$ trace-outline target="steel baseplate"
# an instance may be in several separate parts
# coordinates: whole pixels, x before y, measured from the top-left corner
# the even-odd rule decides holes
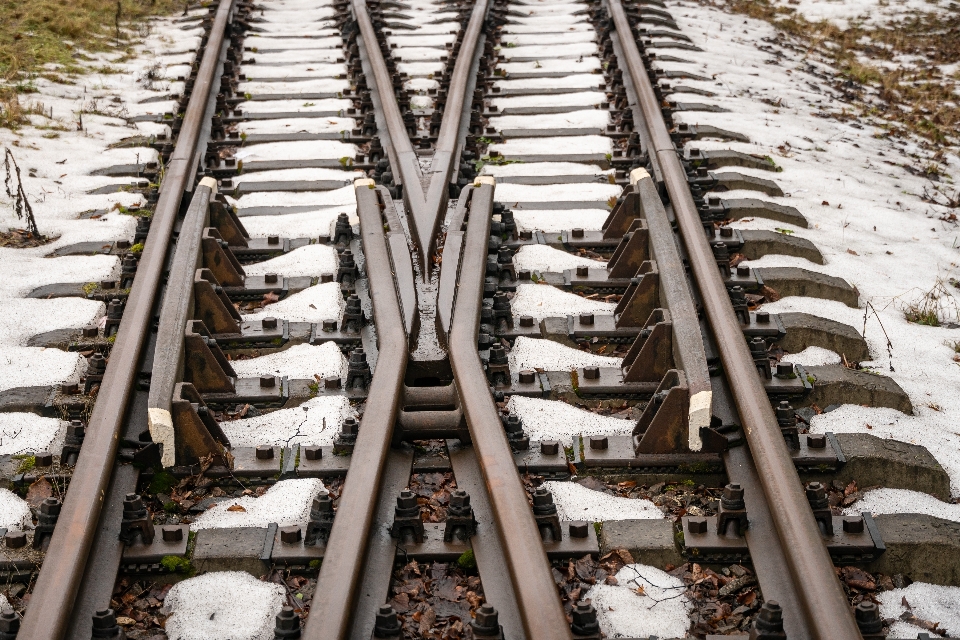
[[[718,532],[718,516],[697,517],[683,516],[682,520],[681,553],[690,561],[715,564],[750,563],[750,555],[745,538],[737,532],[736,527],[727,526],[725,532]],[[826,546],[835,563],[842,564],[865,564],[876,560],[886,549],[871,513],[865,512],[860,516],[832,516],[832,533],[822,533]]]
[[[646,453],[635,454],[633,436],[586,436],[582,438],[583,447],[575,446],[576,467],[595,469],[603,468],[618,469],[628,468],[639,473],[688,473],[723,473],[723,463],[719,453],[704,453],[698,452],[650,454]]]
[[[572,375],[576,375],[576,383],[574,389],[581,397],[595,399],[647,399],[654,393],[658,386],[658,382],[637,382],[629,383],[625,381],[625,374],[621,369],[609,367],[585,367],[577,369]]]
[[[157,573],[170,570],[162,566],[161,561],[168,556],[186,557],[189,539],[189,525],[165,525],[158,527],[153,538],[149,543],[145,543],[141,537],[137,537],[133,543],[124,546],[120,568],[121,572],[134,574]]]

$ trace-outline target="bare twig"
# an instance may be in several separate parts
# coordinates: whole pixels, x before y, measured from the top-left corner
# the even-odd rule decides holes
[[[28,233],[35,237],[40,237],[34,214],[26,193],[23,187],[20,170],[11,151],[5,147],[5,156],[4,160],[5,172],[5,187],[6,195],[13,199],[13,208],[19,220],[26,220],[27,229]],[[14,173],[16,177],[16,186],[12,190]]]

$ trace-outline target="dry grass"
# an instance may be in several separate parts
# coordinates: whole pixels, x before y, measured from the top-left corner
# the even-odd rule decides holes
[[[7,81],[43,70],[45,65],[52,63],[60,65],[59,70],[68,73],[82,71],[77,62],[83,51],[123,50],[134,41],[144,18],[185,9],[185,0],[0,0],[0,78]]]
[[[908,322],[937,327],[944,324],[960,322],[960,306],[942,279],[938,278],[933,287],[928,291],[921,294],[913,300],[902,304],[902,309],[905,317]]]
[[[769,22],[813,53],[821,55],[839,71],[841,77],[862,87],[872,87],[878,99],[861,101],[861,115],[878,116],[903,126],[905,130],[937,143],[955,141],[960,120],[960,110],[954,90],[958,85],[957,78],[943,77],[936,65],[952,63],[960,58],[960,11],[944,15],[931,12],[920,12],[898,22],[876,28],[853,24],[848,29],[841,29],[829,21],[810,22],[792,8],[772,5],[768,0],[732,0],[725,3],[714,3],[720,8]],[[891,69],[864,60],[892,62],[897,56],[921,56],[926,63],[913,68],[900,67]]]

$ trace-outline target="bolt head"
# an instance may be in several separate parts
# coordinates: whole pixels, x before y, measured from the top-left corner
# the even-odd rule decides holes
[[[573,522],[570,522],[568,526],[568,532],[570,537],[573,538],[583,539],[588,537],[588,523],[581,521],[577,521]]]
[[[559,451],[559,442],[555,440],[544,440],[540,442],[540,449],[541,455],[548,456],[558,455]]]
[[[863,533],[864,529],[864,522],[863,517],[857,516],[855,517],[847,517],[842,520],[843,531],[847,533]]]
[[[590,600],[581,600],[573,607],[572,612],[573,624],[582,627],[587,627],[596,624],[597,616],[596,611]]]
[[[61,510],[61,504],[60,500],[51,497],[44,500],[39,507],[39,511],[45,515],[58,516]]]
[[[595,366],[588,366],[583,368],[584,378],[592,380],[599,379],[600,375],[599,367]]]
[[[9,530],[4,537],[4,542],[7,548],[14,549],[23,548],[26,544],[27,540],[25,532],[17,530]]]
[[[533,502],[534,506],[541,506],[553,504],[553,500],[552,493],[542,486],[535,488],[533,496]]]
[[[273,459],[274,455],[274,450],[272,446],[268,445],[260,445],[256,447],[256,460],[269,460]]]
[[[689,518],[687,522],[687,529],[689,533],[696,534],[703,534],[707,532],[707,523],[706,518],[694,517],[696,518]]]
[[[53,465],[53,456],[50,452],[46,451],[42,451],[35,454],[35,462],[36,466],[41,467],[47,467]]]
[[[309,446],[301,447],[306,460],[320,460],[322,457],[322,449],[318,446],[313,445]]]
[[[450,501],[450,507],[461,508],[461,509],[470,507],[470,496],[465,490],[456,490],[451,494]]]
[[[415,509],[418,505],[416,495],[408,489],[403,489],[397,499],[397,507],[401,509]]]
[[[289,544],[294,544],[298,542],[302,539],[302,533],[299,526],[286,526],[280,528],[280,538],[282,543]]]
[[[183,540],[183,530],[180,526],[166,525],[161,527],[161,534],[164,542],[179,542]]]
[[[259,384],[261,388],[272,388],[275,386],[276,380],[274,376],[270,375],[260,376]]]

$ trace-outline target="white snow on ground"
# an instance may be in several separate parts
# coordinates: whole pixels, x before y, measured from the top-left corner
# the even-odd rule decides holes
[[[960,636],[960,609],[957,605],[960,600],[960,588],[953,586],[945,586],[919,582],[915,582],[905,588],[881,592],[877,594],[879,600],[881,617],[895,620],[889,630],[888,638],[917,638],[919,633],[929,633],[929,629],[909,623],[900,617],[907,613],[926,622],[938,623],[937,633],[951,637]]]
[[[488,126],[494,127],[498,132],[507,129],[519,129],[524,130],[551,129],[590,128],[603,130],[610,121],[609,112],[593,109],[556,114],[520,115],[493,117],[489,119]],[[516,82],[526,82],[526,80],[519,80]]]
[[[353,159],[357,151],[356,145],[333,140],[311,140],[303,141],[276,142],[259,144],[244,148],[242,158],[240,153],[234,155],[240,159],[249,159],[261,161],[270,160],[332,159],[339,159],[345,157]]]
[[[585,209],[551,210],[523,209],[514,209],[514,218],[519,231],[528,230],[535,230],[558,233],[562,231],[577,228],[588,230],[600,230],[610,211],[606,209]]]
[[[352,101],[343,99],[324,99],[307,101],[290,99],[286,100],[252,101],[241,103],[236,107],[244,113],[266,113],[289,112],[301,112],[305,113],[322,111],[327,112],[345,111],[353,106]]]
[[[321,378],[341,376],[345,378],[347,361],[335,343],[327,342],[320,345],[300,344],[294,345],[283,351],[251,359],[232,361],[232,366],[239,377],[252,377],[267,375],[287,376],[292,379],[308,379],[313,380],[316,375]]]
[[[496,186],[496,197],[499,202],[542,202],[565,201],[594,201],[606,203],[610,198],[616,198],[622,193],[622,188],[614,184],[588,183],[557,184],[549,185],[526,185],[511,183],[503,183]]]
[[[559,517],[561,521],[571,520],[575,521],[600,522],[611,520],[646,519],[663,519],[663,511],[649,500],[619,497],[590,489],[575,482],[561,481],[548,481],[543,484],[553,495],[553,500],[557,507]]]
[[[325,94],[334,94],[342,92],[349,88],[349,81],[327,78],[316,78],[308,80],[289,81],[240,82],[238,91],[258,96],[273,95],[292,95],[316,93]]]
[[[584,175],[597,176],[609,176],[614,175],[613,170],[604,170],[596,165],[568,162],[549,163],[545,162],[535,162],[531,163],[519,163],[499,165],[485,164],[480,173],[496,177],[537,176]],[[505,185],[501,184],[497,188]]]
[[[606,268],[607,262],[579,256],[545,245],[523,245],[514,256],[513,261],[517,270],[534,270],[542,272],[561,272],[568,269],[575,269],[580,266],[586,266],[592,268]]]
[[[492,104],[502,112],[507,112],[511,109],[526,107],[541,107],[545,106],[554,107],[595,107],[606,101],[606,94],[598,91],[586,91],[582,92],[553,95],[538,94],[529,96],[497,97],[492,99]]]
[[[599,87],[599,75],[587,73],[556,77],[510,79],[498,80],[494,82],[494,88],[500,88],[506,95],[512,90],[568,88],[573,89],[587,90]]]
[[[289,119],[265,120],[256,120],[242,123],[237,126],[237,130],[249,135],[256,134],[324,133],[331,133],[348,132],[356,126],[355,121],[351,118],[293,118]]]
[[[596,584],[583,596],[590,599],[597,610],[600,627],[606,637],[644,637],[676,638],[685,637],[690,624],[688,613],[693,606],[684,594],[687,589],[681,580],[655,567],[632,563],[623,567],[615,576],[618,585]]]
[[[279,481],[259,497],[245,496],[220,502],[205,511],[190,525],[192,531],[211,528],[246,527],[265,527],[271,523],[276,523],[280,526],[297,525],[307,525],[312,500],[325,487],[319,478],[303,478]],[[237,504],[243,509],[229,510]]]
[[[244,183],[260,183],[270,181],[310,181],[333,180],[342,181],[346,184],[352,184],[353,180],[365,177],[363,173],[358,171],[346,171],[338,169],[318,168],[301,168],[297,169],[289,169],[262,171],[246,173],[233,177],[233,183],[236,185]],[[278,121],[265,121],[268,122],[290,122],[282,119]]]
[[[243,216],[244,210],[256,207],[275,207],[279,209],[296,206],[331,207],[342,205],[352,205],[355,201],[355,192],[353,186],[349,185],[330,191],[296,192],[256,192],[242,195],[236,202],[239,216]],[[259,148],[260,144],[251,148]]]
[[[833,351],[815,346],[811,346],[796,354],[788,354],[783,357],[782,361],[788,362],[804,366],[816,366],[841,363],[841,357]]]
[[[12,413],[0,413],[0,455],[14,455],[46,451],[58,453],[61,448],[67,426],[67,422],[54,418],[44,417],[31,413],[10,412]]]
[[[507,159],[517,156],[531,155],[586,154],[611,154],[613,148],[611,139],[601,135],[587,135],[585,136],[547,137],[537,138],[519,138],[489,145],[490,151],[497,151]]]
[[[331,235],[336,221],[340,213],[346,213],[350,216],[351,224],[357,224],[356,209],[354,203],[321,209],[315,211],[278,215],[246,216],[241,221],[250,237],[262,237],[281,234],[286,237],[294,238],[303,237],[316,237],[320,235]]]
[[[170,589],[164,601],[164,611],[173,613],[165,622],[165,632],[169,638],[179,640],[272,640],[274,636],[275,617],[280,611],[286,598],[283,585],[262,581],[244,572],[211,572],[179,582]]]
[[[673,94],[672,100],[722,104],[730,113],[680,112],[675,116],[681,122],[708,124],[750,135],[751,143],[702,140],[687,144],[702,149],[731,148],[774,159],[784,170],[780,174],[736,167],[736,171],[775,180],[787,196],[762,198],[798,208],[811,224],[807,230],[759,218],[738,221],[734,227],[768,229],[785,227],[814,242],[826,258],[826,265],[813,265],[801,259],[774,254],[745,264],[752,266],[799,266],[846,279],[858,288],[868,316],[865,333],[874,361],[865,365],[894,379],[911,397],[916,415],[907,417],[887,409],[847,407],[814,418],[814,431],[861,432],[925,445],[951,475],[953,494],[960,494],[960,436],[956,436],[955,416],[960,414],[960,372],[951,343],[960,339],[960,330],[907,323],[902,308],[932,289],[937,280],[960,276],[955,224],[938,220],[950,210],[920,199],[937,184],[907,171],[900,164],[922,167],[928,154],[914,141],[886,137],[880,120],[841,121],[816,113],[839,113],[845,105],[833,98],[827,82],[804,71],[811,60],[784,47],[777,64],[769,64],[769,43],[778,37],[770,24],[700,5],[672,1],[673,14],[685,34],[705,50],[694,64],[660,63],[663,68],[687,70],[716,79],[706,82],[684,79],[682,84],[716,92],[716,97]],[[829,301],[789,297],[763,307],[772,313],[816,309],[816,314],[863,330],[865,311]],[[872,3],[808,3],[804,6],[853,8],[858,13],[871,11]],[[948,172],[955,175],[960,167],[952,151],[944,160]],[[726,199],[757,196],[757,192],[732,191],[720,195]],[[884,329],[892,344],[893,362],[888,362]],[[941,299],[948,307],[959,302],[955,297]]]
[[[286,446],[294,444],[326,446],[332,444],[334,439],[346,417],[357,416],[345,396],[318,396],[297,407],[279,410],[255,417],[222,422],[221,427],[233,447],[254,447],[260,445]]]
[[[621,358],[601,356],[571,348],[552,341],[524,337],[517,337],[513,348],[509,354],[509,363],[512,371],[517,372],[526,369],[540,369],[554,371],[566,371],[586,366],[615,367],[620,367],[622,362]]]
[[[261,319],[265,317],[275,317],[297,322],[321,322],[326,319],[335,319],[339,321],[345,307],[345,303],[338,282],[331,282],[313,286],[289,296],[276,303],[268,305],[256,313],[249,313],[242,315],[245,320]]]
[[[290,252],[262,262],[245,266],[244,270],[247,275],[262,275],[268,273],[273,273],[288,277],[296,277],[303,276],[318,277],[322,274],[336,274],[338,270],[338,255],[336,249],[329,245],[313,244],[300,247]]]
[[[54,386],[66,382],[77,382],[86,367],[86,359],[78,353],[61,351],[53,348],[6,347],[0,350],[0,391],[17,387],[36,386]]]
[[[572,438],[578,435],[588,436],[593,435],[631,435],[636,421],[599,415],[562,402],[514,395],[509,399],[508,408],[521,418],[525,432],[534,440],[554,439],[567,444]]]
[[[847,0],[843,1],[831,0],[777,0],[776,4],[787,6],[796,10],[805,18],[812,22],[827,20],[844,29],[855,23],[869,25],[887,21],[892,18],[900,18],[908,16],[917,11],[947,10],[951,2],[934,0],[901,0],[897,2],[889,2],[885,0]]]
[[[61,329],[78,328],[96,323],[105,313],[105,303],[79,298],[47,299],[33,299],[15,298],[4,302],[4,312],[0,316],[0,347],[9,346],[22,346],[33,336],[43,333]]]
[[[515,296],[511,301],[511,305],[514,316],[528,315],[540,320],[546,317],[562,317],[584,313],[612,314],[617,304],[594,300],[589,300],[581,296],[558,289],[548,285],[528,284],[518,284]]]
[[[941,465],[950,477],[952,495],[960,494],[960,436],[957,432],[955,420],[927,407],[915,408],[916,416],[909,416],[893,409],[863,407],[859,405],[844,405],[830,412],[814,416],[811,421],[810,431],[814,433],[866,433],[881,438],[897,440],[926,447]]]
[[[869,512],[873,514],[894,514],[899,513],[924,514],[939,518],[960,522],[960,504],[955,504],[943,502],[928,494],[902,489],[881,488],[867,492],[863,498],[844,510],[844,515],[857,515],[863,512]]]
[[[6,488],[0,488],[0,526],[9,530],[17,529],[24,530],[32,526],[32,516],[30,508],[26,501]]]
[[[119,271],[119,259],[114,256],[68,256],[53,258],[39,257],[49,251],[49,244],[42,253],[34,249],[0,249],[0,263],[4,268],[4,277],[0,283],[0,297],[22,297],[41,286],[58,283],[97,282],[104,280],[115,279]]]

